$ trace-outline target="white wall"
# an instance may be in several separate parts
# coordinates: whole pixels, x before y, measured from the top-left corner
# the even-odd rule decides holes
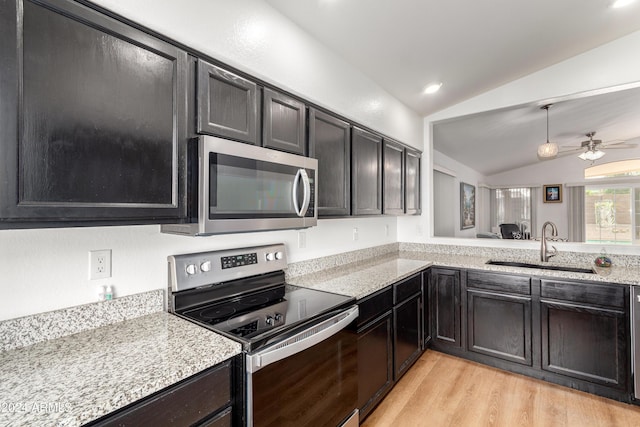
[[[484,211],[484,207],[480,202],[479,184],[484,182],[484,176],[480,173],[457,161],[433,149],[433,164],[455,172],[452,203],[448,208],[450,215],[455,218],[455,223],[453,237],[474,238],[479,229],[480,222],[484,216],[489,213]],[[460,183],[462,182],[476,186],[476,227],[461,230],[460,225]],[[439,201],[434,200],[434,208]],[[436,226],[434,223],[434,230]]]
[[[298,231],[293,230],[205,237],[189,237],[161,234],[158,226],[135,226],[33,230],[0,230],[0,270],[2,274],[1,289],[4,297],[0,299],[0,320],[96,301],[98,285],[113,284],[117,297],[167,287],[167,255],[284,242],[290,262],[396,242],[396,220],[390,216],[365,219],[320,220],[318,226],[302,231],[306,236],[306,249],[298,249]],[[88,250],[111,249],[113,270],[111,279],[88,280]],[[352,241],[352,227],[358,227],[359,241]],[[390,228],[387,237],[385,226]]]
[[[423,181],[423,214],[418,218],[399,218],[398,223],[398,236],[401,241],[414,242],[432,241],[430,222],[432,208],[430,170],[433,164],[432,153],[432,122],[459,116],[538,101],[546,101],[554,98],[633,82],[640,81],[640,39],[639,31],[539,71],[426,117],[424,122],[425,136],[423,166],[426,172]],[[564,176],[565,168],[560,167],[545,169],[541,174],[547,183],[569,182]],[[479,239],[471,244],[490,245],[502,244],[500,242],[486,242],[490,239]],[[547,215],[552,216],[563,215],[559,212],[542,212]],[[426,231],[420,235],[414,230],[424,227]],[[585,246],[573,245],[573,250],[579,250]],[[612,248],[611,252],[616,252],[617,248]],[[637,248],[630,249],[638,253]],[[456,241],[462,245],[466,242]]]
[[[286,242],[289,260],[296,261],[379,245],[397,241],[396,219],[392,217],[321,220],[319,226],[306,230],[307,246],[304,250],[297,247],[297,231],[287,231],[194,238],[159,234],[159,226],[150,226],[0,231],[0,270],[2,277],[0,284],[0,320],[96,301],[96,285],[112,283],[118,296],[167,287],[167,255],[277,242]],[[101,5],[223,61],[302,96],[405,143],[421,148],[423,127],[422,119],[370,80],[307,35],[262,1],[191,0],[187,1],[141,0],[126,2],[115,0],[95,0]],[[113,253],[113,277],[108,280],[88,281],[88,250],[111,249]],[[359,241],[352,241],[352,227],[358,227]]]

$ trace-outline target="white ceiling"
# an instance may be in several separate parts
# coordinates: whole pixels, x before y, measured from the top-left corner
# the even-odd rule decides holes
[[[280,0],[264,0],[419,114],[425,116],[609,42],[640,29],[640,0],[622,9],[610,8],[612,0]],[[445,121],[434,126],[433,148],[485,175],[490,175],[537,162],[536,146],[545,141],[545,114],[536,103]],[[640,89],[558,102],[550,111],[550,139],[562,145],[580,145],[588,131],[596,131],[596,139],[607,140],[640,138]],[[431,96],[422,93],[425,86],[434,81],[444,82],[441,91]]]
[[[264,0],[418,113],[424,116],[611,41],[640,29],[640,1],[621,9],[610,9],[611,0],[333,0]],[[422,95],[424,87],[435,80],[445,84],[435,96]]]
[[[487,176],[540,162],[537,156],[537,146],[545,142],[547,129],[546,114],[539,102],[485,112],[441,121],[434,124],[433,129],[434,149]],[[613,143],[626,141],[628,145],[637,145],[632,149],[625,149],[625,154],[631,157],[640,157],[640,87],[636,83],[630,88],[604,93],[585,94],[574,98],[555,101],[549,109],[549,139],[559,145],[562,152],[581,146],[581,142],[587,140],[586,133],[596,132],[595,139]],[[605,153],[624,149],[611,147],[602,149]],[[577,156],[582,151],[574,151],[570,154]]]

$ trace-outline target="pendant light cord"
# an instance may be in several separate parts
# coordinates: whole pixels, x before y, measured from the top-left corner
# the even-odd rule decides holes
[[[546,111],[546,128],[547,138],[546,143],[549,143],[549,121],[548,117],[549,105],[548,105],[544,107]]]

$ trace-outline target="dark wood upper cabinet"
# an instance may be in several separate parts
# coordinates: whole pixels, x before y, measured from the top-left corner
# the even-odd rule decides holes
[[[308,153],[305,137],[306,131],[306,107],[304,103],[283,94],[270,89],[264,89],[263,114],[263,146],[266,147],[301,155],[306,156]]]
[[[178,48],[148,34],[73,1],[17,1],[0,2],[0,141],[2,153],[0,157],[0,227],[46,226],[86,221],[113,223],[154,223],[174,221],[186,215],[186,86],[187,54]]]
[[[405,212],[404,176],[405,172],[405,159],[404,152],[405,148],[400,144],[394,141],[385,139],[384,144],[384,214],[401,215]]]
[[[256,83],[199,59],[197,65],[197,133],[216,135],[252,144],[259,145],[258,121],[260,116],[259,88]]]
[[[379,136],[353,126],[352,131],[352,215],[374,215],[382,213],[382,138]]]
[[[350,202],[351,163],[351,137],[350,124],[313,108],[309,108],[309,142],[310,156],[318,159],[318,216],[349,216],[351,207]]]
[[[407,148],[404,153],[405,157],[405,214],[416,215],[421,214],[421,152]]]

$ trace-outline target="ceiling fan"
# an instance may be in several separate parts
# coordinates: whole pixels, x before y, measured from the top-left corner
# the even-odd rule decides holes
[[[636,147],[636,144],[624,144],[625,140],[617,140],[604,142],[598,139],[593,139],[596,133],[594,130],[585,134],[589,139],[581,142],[580,147],[570,146],[564,146],[560,154],[567,154],[583,150],[583,151],[578,157],[583,160],[592,162],[601,158],[605,155],[603,148],[610,149],[619,149],[623,148],[627,149]]]

